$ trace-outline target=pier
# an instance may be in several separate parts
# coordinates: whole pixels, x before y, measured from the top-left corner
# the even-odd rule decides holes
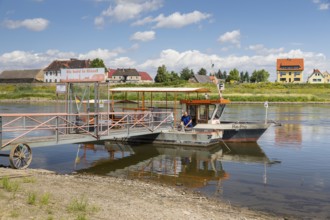
[[[118,140],[125,141],[135,136],[160,133],[164,130],[169,129],[174,125],[171,119],[173,112],[167,112],[137,111],[135,112],[107,112],[70,114],[66,113],[43,113],[15,114],[0,114],[0,142],[1,150],[10,150],[9,154],[0,153],[0,156],[8,156],[12,167],[17,168],[24,168],[28,166],[32,159],[32,152],[31,148],[57,145],[62,144],[72,144],[111,140]]]

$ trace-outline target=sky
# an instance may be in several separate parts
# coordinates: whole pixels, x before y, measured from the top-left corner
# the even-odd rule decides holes
[[[220,70],[228,72],[235,68],[239,71],[248,71],[251,75],[254,70],[266,69],[270,74],[269,81],[276,81],[276,59],[281,58],[305,58],[304,81],[316,68],[323,72],[330,70],[330,0],[140,0],[0,0],[0,72],[4,70],[32,69],[45,68],[54,60],[66,60],[71,58],[90,59],[101,58],[107,67],[112,69],[123,68],[135,68],[139,71],[146,71],[154,78],[159,66],[165,65],[168,71],[180,72],[187,67],[197,73],[202,67],[210,73]]]

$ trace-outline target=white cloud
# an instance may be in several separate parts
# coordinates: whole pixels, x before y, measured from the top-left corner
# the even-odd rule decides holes
[[[149,17],[146,17],[137,21],[133,23],[132,22],[132,26],[140,26],[150,23],[154,22],[154,18],[151,17],[151,16],[147,16]]]
[[[105,23],[104,18],[105,17],[96,17],[94,20],[94,25],[95,23],[96,27],[101,28],[103,27]]]
[[[237,46],[238,47],[240,47],[240,39],[241,33],[240,35],[240,30],[235,30],[231,32],[227,32],[219,37],[218,40],[219,42],[224,43],[231,43]]]
[[[319,5],[319,9],[322,10],[328,10],[330,6],[330,3],[323,3]]]
[[[318,5],[319,10],[328,10],[330,8],[330,4],[329,1],[325,2],[320,0],[313,0],[312,2]]]
[[[133,26],[137,26],[144,25],[150,23],[155,23],[154,29],[155,28],[180,28],[189,25],[198,23],[203,20],[210,18],[211,16],[210,14],[204,13],[198,11],[194,11],[186,14],[182,14],[178,12],[176,12],[168,16],[167,17],[162,14],[161,14],[155,18],[150,17],[150,16],[143,19],[137,21],[132,24]]]
[[[280,53],[284,51],[284,48],[283,47],[279,48],[269,48],[263,47],[265,46],[261,44],[257,44],[255,45],[251,45],[246,49],[251,50],[258,54],[263,55],[278,53]]]
[[[147,42],[145,41],[150,41],[155,39],[155,32],[153,31],[146,31],[144,32],[137,32],[132,35],[130,39],[133,40]]]
[[[251,75],[254,70],[264,69],[270,73],[270,81],[274,82],[276,78],[276,59],[281,58],[304,58],[305,62],[304,80],[312,73],[313,69],[318,69],[322,72],[326,71],[330,72],[330,59],[321,53],[309,52],[298,50],[283,51],[285,49],[267,49],[268,54],[259,54],[248,56],[221,56],[217,54],[209,54],[203,53],[197,50],[191,50],[179,52],[173,49],[169,49],[161,51],[158,57],[153,59],[149,59],[139,63],[124,54],[137,47],[134,43],[131,48],[125,49],[119,47],[111,50],[101,48],[78,54],[73,52],[65,52],[57,50],[49,50],[43,53],[38,53],[26,51],[13,51],[9,53],[0,54],[0,72],[4,70],[25,69],[43,68],[50,64],[53,60],[60,59],[68,59],[72,58],[87,59],[101,58],[107,67],[114,68],[135,68],[142,71],[147,71],[150,75],[154,77],[159,66],[165,65],[169,71],[174,71],[178,73],[184,68],[187,67],[194,70],[195,74],[201,68],[205,68],[208,72],[212,72],[211,65],[211,61],[215,65],[214,70],[217,71],[219,69],[229,71],[235,67],[240,71],[248,71]],[[266,49],[263,45],[252,45],[249,49],[260,50]],[[273,50],[273,53],[268,52]]]
[[[157,22],[155,26],[155,28],[180,28],[191,24],[195,24],[201,21],[211,17],[211,15],[206,13],[202,13],[198,11],[196,11],[186,14],[181,14],[178,12],[176,12],[166,17],[162,14],[155,18],[154,21]]]
[[[304,58],[305,62],[305,69],[304,74],[306,79],[313,69],[317,68],[323,71],[330,70],[330,59],[326,59],[325,55],[312,52],[304,52],[300,50],[292,50],[285,53],[282,49],[278,50],[273,50],[276,52],[265,55],[258,54],[251,56],[230,56],[222,57],[218,55],[208,55],[196,50],[185,51],[181,53],[172,49],[161,51],[159,58],[146,60],[146,61],[138,66],[139,69],[148,70],[154,77],[158,67],[162,65],[165,65],[169,71],[174,71],[179,73],[183,68],[188,67],[196,72],[201,68],[205,68],[208,72],[212,71],[210,63],[215,63],[215,72],[219,69],[229,71],[234,68],[236,68],[240,71],[248,71],[251,75],[254,70],[264,69],[270,73],[270,81],[274,82],[276,78],[276,60],[279,58]]]
[[[123,52],[122,49],[117,49],[113,51],[111,51],[107,49],[102,49],[98,48],[98,49],[90,51],[84,54],[79,54],[78,57],[80,59],[91,59],[99,58],[103,60],[104,61],[110,60],[115,57],[122,52]]]
[[[131,60],[131,58],[127,57],[121,57],[114,59],[106,63],[107,67],[115,69],[120,68],[136,68],[136,66],[137,66],[135,61]]]
[[[46,52],[42,53],[36,53],[32,51],[14,51],[0,55],[0,73],[4,70],[27,69],[44,68],[48,65],[55,60],[66,60],[71,58],[86,59],[92,59],[99,58],[103,59],[105,64],[112,62],[114,58],[118,57],[121,54],[127,51],[121,48],[117,48],[111,51],[106,49],[98,49],[89,51],[84,54],[79,54],[72,52],[63,52],[55,49],[51,50],[47,50]]]
[[[3,23],[4,26],[10,29],[25,28],[29,30],[36,31],[41,31],[45,30],[48,26],[50,22],[47,20],[43,18],[34,18],[34,19],[16,20],[5,20]]]
[[[145,1],[139,0],[118,0],[114,6],[110,5],[106,10],[102,11],[101,15],[97,17],[101,17],[105,18],[107,17],[111,19],[109,20],[114,20],[120,22],[138,18],[141,14],[147,12],[156,10],[161,7],[162,7],[162,0],[149,0]],[[104,23],[94,23],[97,25],[104,25]]]

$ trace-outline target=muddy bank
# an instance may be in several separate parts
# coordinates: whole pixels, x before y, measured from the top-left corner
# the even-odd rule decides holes
[[[264,220],[289,219],[284,217],[265,213],[253,211],[246,208],[232,206],[227,202],[214,201],[206,198],[198,194],[180,189],[176,189],[161,185],[133,180],[127,180],[119,178],[105,177],[85,175],[58,175],[49,171],[28,169],[23,171],[4,168],[0,168],[0,219],[229,219],[245,219]]]

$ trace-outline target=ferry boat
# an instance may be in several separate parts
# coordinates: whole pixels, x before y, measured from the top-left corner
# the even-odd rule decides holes
[[[150,109],[158,109],[153,107],[149,109],[145,105],[145,92],[151,92],[151,98],[153,93],[165,93],[167,98],[167,93],[174,93],[174,105],[172,126],[169,128],[162,128],[160,132],[155,132],[151,134],[128,137],[127,141],[136,142],[144,142],[162,144],[189,145],[190,146],[206,146],[222,142],[256,142],[273,123],[274,122],[266,120],[254,121],[223,121],[222,118],[226,105],[230,103],[230,100],[222,98],[220,91],[220,99],[207,99],[199,96],[199,97],[188,98],[177,100],[177,95],[179,93],[201,93],[205,94],[211,91],[207,89],[201,88],[143,88],[114,88],[110,89],[110,93],[119,92],[134,92],[139,94],[142,93],[142,106],[140,109],[144,111]],[[175,109],[177,109],[177,101],[180,103],[181,112],[187,111],[191,118],[194,125],[192,129],[184,129],[180,124],[180,116],[176,113]],[[134,108],[134,111],[138,110],[140,108]],[[160,121],[158,119],[153,121]]]

